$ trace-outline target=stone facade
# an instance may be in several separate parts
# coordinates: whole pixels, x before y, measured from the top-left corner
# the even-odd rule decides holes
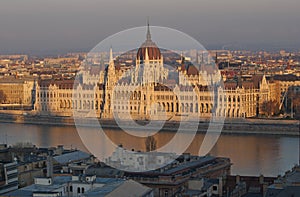
[[[86,68],[83,66],[77,76],[77,80],[43,80],[39,81],[36,91],[36,96],[35,111],[41,114],[48,115],[71,116],[75,114],[79,116],[89,117],[94,116],[107,119],[111,119],[117,116],[120,118],[129,118],[146,120],[151,119],[175,119],[179,117],[191,115],[203,118],[209,118],[213,116],[236,118],[254,117],[259,114],[260,106],[263,102],[274,99],[274,86],[268,82],[264,76],[260,78],[256,85],[254,81],[242,81],[240,80],[222,83],[221,74],[211,65],[192,65],[185,62],[183,57],[181,57],[181,64],[173,69],[165,68],[163,54],[151,39],[150,31],[148,29],[147,39],[138,50],[136,54],[135,64],[128,68],[124,68],[114,60],[112,50],[110,52],[109,64],[103,69],[99,69],[95,74],[94,68]]]
[[[5,79],[0,80],[0,91],[1,96],[0,101],[0,108],[15,109],[19,109],[23,107],[26,108],[32,108],[34,101],[34,93],[35,95],[34,89],[35,84],[34,80],[14,79],[7,78]]]

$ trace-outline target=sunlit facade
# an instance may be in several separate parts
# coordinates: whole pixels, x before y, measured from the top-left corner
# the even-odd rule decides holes
[[[258,85],[248,81],[224,82],[223,85],[220,73],[213,66],[187,65],[184,62],[184,57],[181,56],[181,64],[173,70],[164,66],[164,57],[161,51],[151,39],[150,29],[148,28],[147,36],[146,40],[136,52],[135,66],[130,69],[122,69],[120,65],[114,61],[112,49],[110,51],[109,63],[103,70],[99,69],[98,73],[91,72],[91,69],[82,69],[78,74],[79,80],[47,80],[40,81],[36,89],[36,96],[35,111],[40,114],[49,115],[69,116],[73,115],[73,110],[85,117],[95,116],[106,119],[111,119],[117,116],[122,119],[131,118],[139,120],[158,119],[177,119],[182,116],[195,116],[199,118],[209,118],[212,116],[217,116],[235,118],[255,117],[259,112],[259,105],[272,98],[271,91],[265,77],[262,77]],[[175,77],[170,79],[170,75]]]

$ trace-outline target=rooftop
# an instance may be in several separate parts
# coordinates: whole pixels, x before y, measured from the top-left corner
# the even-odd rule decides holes
[[[137,185],[138,184],[133,181],[126,181],[122,179],[112,178],[96,178],[96,179],[93,183],[103,184],[105,186],[96,187],[95,189],[86,192],[86,196],[95,196],[99,197],[104,196],[112,192],[117,189],[121,184],[122,188],[120,191],[143,191],[148,190],[150,189],[146,187],[139,184],[139,188]],[[34,184],[17,190],[6,194],[3,196],[18,196],[27,197],[31,196],[35,193],[43,193],[47,194],[59,191],[59,188],[65,187],[65,184],[70,183],[76,183],[80,182],[80,181],[73,181],[71,176],[59,176],[53,178],[53,183],[50,185],[44,185]],[[81,184],[92,184],[90,183],[81,181]],[[124,185],[122,184],[127,183]],[[115,195],[110,195],[113,196]]]
[[[87,159],[91,157],[91,155],[85,152],[79,150],[72,152],[68,153],[53,157],[54,160],[61,164],[65,164],[70,163],[76,161]]]

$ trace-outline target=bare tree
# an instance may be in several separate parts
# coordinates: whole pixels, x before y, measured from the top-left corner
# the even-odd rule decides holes
[[[262,103],[261,110],[262,114],[263,114],[269,117],[280,113],[279,104],[278,102],[274,101],[266,101]]]
[[[288,106],[289,110],[294,112],[296,117],[300,117],[300,93],[293,93],[290,95],[290,99],[289,103],[290,105]],[[290,109],[293,108],[293,110]]]
[[[156,150],[157,141],[156,140],[153,136],[148,136],[145,141],[146,148],[146,152],[148,152]]]

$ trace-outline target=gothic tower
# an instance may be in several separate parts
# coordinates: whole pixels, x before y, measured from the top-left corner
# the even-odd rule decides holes
[[[109,61],[109,63],[106,70],[105,79],[105,86],[103,96],[103,101],[102,106],[103,104],[104,108],[101,113],[103,113],[99,116],[105,115],[106,118],[112,118],[112,105],[113,93],[114,87],[116,83],[116,77],[114,61],[113,56],[112,48],[110,48]]]
[[[147,29],[146,40],[141,46],[138,50],[136,60],[135,79],[134,83],[139,82],[137,83],[148,84],[154,84],[162,82],[167,76],[167,72],[165,68],[164,70],[163,63],[163,57],[160,50],[154,42],[152,41],[151,36],[149,23],[148,22]]]

